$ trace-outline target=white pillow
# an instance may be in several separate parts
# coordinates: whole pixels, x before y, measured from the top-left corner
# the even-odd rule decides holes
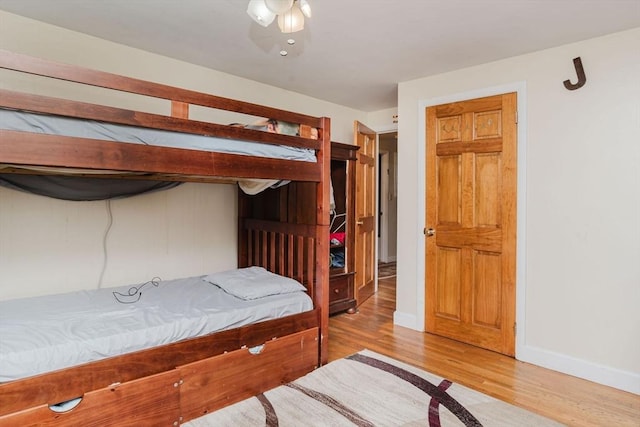
[[[241,299],[248,300],[256,299],[272,295],[282,294],[301,291],[306,291],[306,288],[296,280],[272,273],[261,267],[254,267],[245,268],[232,270],[211,274],[204,277],[204,280],[209,282],[221,288],[226,292]]]

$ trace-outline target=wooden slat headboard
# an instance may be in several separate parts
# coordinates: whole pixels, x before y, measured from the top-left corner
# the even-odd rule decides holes
[[[239,267],[260,266],[274,273],[293,278],[297,280],[305,286],[310,296],[314,295],[315,278],[316,242],[316,227],[311,225],[286,223],[271,221],[242,218],[240,226],[240,242],[243,246],[240,251]]]

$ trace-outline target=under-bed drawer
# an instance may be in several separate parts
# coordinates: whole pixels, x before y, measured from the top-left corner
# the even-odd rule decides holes
[[[93,391],[87,392],[76,406],[64,412],[55,412],[46,404],[4,416],[0,416],[0,427],[31,426],[76,426],[80,427],[127,426],[170,426],[179,424],[180,405],[180,373],[176,370],[162,373]]]
[[[271,340],[259,347],[244,348],[182,366],[178,368],[182,375],[183,383],[180,388],[182,415],[184,422],[268,390],[282,384],[293,380],[315,369],[318,361],[318,327]]]

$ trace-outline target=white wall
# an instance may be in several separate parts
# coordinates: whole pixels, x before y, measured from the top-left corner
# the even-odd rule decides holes
[[[420,231],[424,225],[424,164],[423,133],[420,124],[423,111],[419,106],[430,100],[445,100],[505,85],[520,85],[524,111],[520,111],[520,125],[525,127],[524,142],[527,151],[519,153],[519,164],[526,172],[519,184],[519,192],[526,197],[519,206],[525,209],[518,213],[519,227],[518,317],[517,358],[640,394],[640,209],[640,29],[628,31],[462,70],[402,83],[399,87],[399,163],[398,280],[397,323],[422,330],[424,275],[424,237]],[[576,91],[567,91],[561,83],[567,79],[576,80],[572,59],[581,56],[587,78],[586,86]]]
[[[0,293],[3,299],[124,284],[144,282],[156,276],[165,279],[188,276],[231,268],[236,265],[236,221],[232,213],[236,212],[235,186],[222,185],[186,184],[170,190],[130,198],[111,201],[112,227],[107,235],[109,216],[107,202],[68,202],[0,188]],[[102,245],[106,234],[106,261]]]
[[[164,279],[201,274],[235,267],[237,260],[236,247],[236,186],[220,184],[186,184],[171,190],[127,199],[112,200],[113,226],[108,236],[106,268],[101,283],[105,287],[146,281],[157,275]],[[66,202],[0,188],[0,299],[94,288],[98,286],[104,262],[103,240],[108,221],[107,202]],[[0,48],[16,52],[191,89],[332,119],[332,136],[334,140],[349,142],[353,139],[353,120],[365,121],[366,113],[244,79],[109,42],[0,11]],[[90,90],[79,94],[90,102],[96,96],[110,105],[123,101],[145,111],[168,114],[170,110],[167,102],[110,95],[101,90]],[[41,91],[40,82],[23,81],[4,71],[0,76],[0,87]],[[63,84],[46,89],[56,95],[66,96],[67,86]],[[219,123],[235,121],[221,113]],[[195,117],[209,113],[195,110]]]
[[[386,109],[368,113],[364,124],[371,128],[373,130],[379,133],[384,133],[397,130],[398,126],[397,122],[398,120],[397,114],[398,110],[397,107]]]

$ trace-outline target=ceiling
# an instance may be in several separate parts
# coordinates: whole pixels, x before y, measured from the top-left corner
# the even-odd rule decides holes
[[[0,0],[0,9],[126,45],[207,67],[367,112],[396,107],[398,83],[599,36],[640,26],[640,0],[309,0],[313,13],[302,32],[292,34],[296,44],[287,45],[288,36],[280,33],[275,22],[265,29],[253,22],[245,12],[248,0]],[[290,53],[284,58],[279,53],[283,47]]]

